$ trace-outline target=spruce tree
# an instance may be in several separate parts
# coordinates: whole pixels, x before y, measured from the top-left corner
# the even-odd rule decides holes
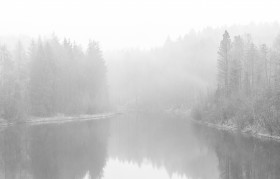
[[[230,55],[231,42],[229,34],[226,30],[224,34],[223,33],[223,38],[221,42],[220,41],[220,45],[218,53],[218,89],[220,90],[227,95],[229,94],[229,60],[230,58],[229,53]]]

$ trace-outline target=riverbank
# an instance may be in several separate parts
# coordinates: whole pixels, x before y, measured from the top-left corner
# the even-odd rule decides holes
[[[252,125],[248,125],[242,129],[239,127],[238,126],[236,123],[232,122],[234,120],[227,120],[229,121],[225,123],[218,122],[216,123],[204,120],[203,118],[199,120],[195,119],[192,115],[192,111],[190,109],[184,110],[183,110],[177,109],[179,110],[174,110],[170,111],[170,110],[165,111],[165,112],[170,114],[171,113],[175,115],[177,115],[181,117],[187,117],[191,120],[190,121],[200,125],[203,125],[208,127],[218,129],[216,130],[221,130],[234,133],[239,133],[243,135],[250,136],[263,140],[271,140],[275,141],[280,142],[280,136],[269,134],[269,132],[261,126],[259,125],[254,124]]]
[[[239,129],[236,125],[232,123],[222,124],[217,123],[217,124],[205,121],[197,120],[191,118],[191,121],[197,124],[206,126],[217,129],[217,130],[221,130],[234,133],[239,133],[243,135],[250,136],[263,140],[271,140],[275,141],[280,142],[280,136],[272,135],[268,133],[261,129],[259,128],[261,127],[255,126],[247,127],[243,129]]]
[[[106,113],[101,113],[89,115],[68,116],[64,116],[46,117],[30,117],[29,119],[21,121],[7,122],[6,120],[2,119],[0,121],[0,127],[6,127],[19,124],[35,125],[52,124],[58,124],[72,122],[78,122],[94,120],[98,120],[110,118],[121,114],[121,112],[110,112]]]
[[[275,140],[280,141],[280,97],[278,93],[268,92],[259,92],[258,95],[246,95],[242,93],[233,95],[226,96],[224,95],[212,94],[208,96],[202,101],[198,103],[193,106],[191,112],[191,116],[194,120],[203,122],[213,124],[221,128],[229,129],[233,129],[238,131],[242,133],[248,134],[260,138],[271,139]]]

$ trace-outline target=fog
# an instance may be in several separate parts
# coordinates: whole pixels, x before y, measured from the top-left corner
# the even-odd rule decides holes
[[[211,27],[206,27],[201,30],[191,30],[175,38],[166,37],[163,43],[154,47],[148,48],[138,48],[134,47],[111,50],[104,50],[101,48],[107,68],[107,78],[110,102],[114,107],[124,107],[143,109],[162,109],[166,110],[182,108],[186,110],[190,109],[195,102],[201,99],[203,95],[213,92],[216,88],[217,64],[217,51],[221,39],[221,35],[226,29],[230,32],[232,36],[239,35],[245,36],[249,35],[252,40],[259,45],[265,43],[270,47],[280,31],[279,24],[275,22],[273,23],[252,23],[245,25],[237,25],[225,26],[217,28]],[[27,52],[32,39],[30,36],[26,35],[0,36],[1,43],[13,51],[19,39]],[[57,35],[53,33],[52,35],[43,37],[43,39],[49,39]],[[86,51],[86,45],[79,44],[83,51]],[[62,42],[63,38],[58,36],[58,41]]]
[[[278,0],[269,0],[265,1],[261,0],[237,0],[233,1],[227,0],[215,0],[211,1],[203,0],[120,0],[104,0],[100,1],[96,0],[51,0],[47,1],[29,0],[10,0],[2,3],[0,9],[1,35],[26,35],[35,38],[40,35],[43,36],[50,35],[54,32],[61,38],[67,37],[77,41],[85,46],[90,38],[99,41],[104,51],[131,47],[148,48],[160,45],[164,42],[168,35],[174,38],[185,35],[190,29],[201,30],[208,26],[216,28],[226,25],[245,25],[251,23],[272,23],[279,20]]]
[[[11,0],[0,3],[0,178],[19,179],[61,179],[66,178],[89,179],[135,178],[198,179],[247,179],[251,178],[270,179],[279,177],[280,105],[280,3],[276,0],[101,0]]]
[[[217,51],[221,39],[221,35],[226,29],[231,33],[232,37],[236,35],[250,36],[256,44],[268,44],[269,47],[280,32],[279,23],[263,24],[251,24],[245,25],[240,25],[226,26],[219,28],[208,27],[198,31],[193,30],[188,32],[184,35],[174,39],[167,38],[164,43],[160,46],[146,50],[135,48],[124,50],[105,53],[108,67],[108,76],[110,89],[111,93],[112,101],[120,105],[137,105],[138,109],[142,107],[155,109],[159,108],[168,110],[176,108],[184,108],[185,111],[190,107],[205,94],[212,92],[216,89],[217,65]]]

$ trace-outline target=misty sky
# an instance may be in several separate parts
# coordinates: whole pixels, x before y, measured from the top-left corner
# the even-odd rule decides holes
[[[49,0],[45,1],[41,0],[2,0],[0,8],[0,35],[17,35],[22,34],[36,37],[39,35],[49,35],[54,32],[60,37],[69,37],[78,41],[79,43],[86,44],[90,38],[99,41],[103,50],[119,49],[129,47],[138,47],[145,48],[162,44],[168,35],[174,38],[184,34],[193,28],[198,30],[209,25],[214,27],[223,25],[240,24],[246,24],[252,22],[258,23],[269,22],[275,22],[280,16],[279,6],[280,2],[276,0],[230,0],[137,0]]]

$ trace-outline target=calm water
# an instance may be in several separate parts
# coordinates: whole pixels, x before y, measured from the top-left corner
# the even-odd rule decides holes
[[[231,179],[251,178],[258,179],[268,179],[280,178],[280,144],[275,142],[266,142],[243,136],[230,134],[194,124],[178,117],[163,115],[149,115],[129,114],[106,120],[69,123],[60,125],[52,124],[37,126],[16,126],[1,131],[0,138],[0,178],[23,178],[46,179],[78,179],[82,178],[101,179],[170,179],[216,179],[220,178]]]

